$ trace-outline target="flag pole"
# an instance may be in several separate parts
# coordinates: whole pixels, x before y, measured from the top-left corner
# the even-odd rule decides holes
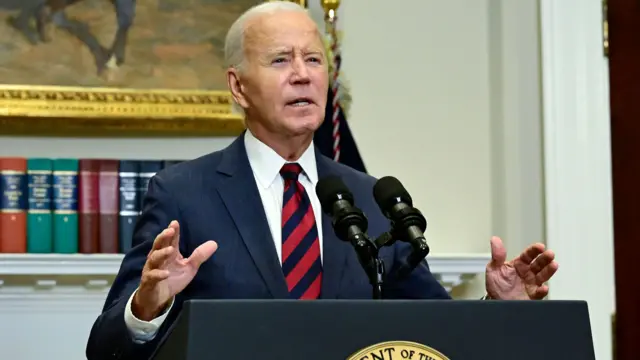
[[[329,37],[333,67],[331,75],[331,89],[333,97],[332,108],[332,117],[333,159],[339,163],[340,157],[340,124],[339,117],[340,113],[339,94],[339,79],[341,60],[337,27],[337,11],[340,4],[340,0],[320,0],[325,13],[325,18],[326,32]]]

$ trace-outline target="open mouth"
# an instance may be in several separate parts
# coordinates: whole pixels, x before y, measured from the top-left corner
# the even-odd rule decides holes
[[[301,98],[297,98],[287,103],[288,106],[301,107],[313,104],[313,102],[310,98],[300,97]]]

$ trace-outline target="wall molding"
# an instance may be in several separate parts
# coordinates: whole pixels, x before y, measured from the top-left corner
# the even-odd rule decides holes
[[[119,254],[0,254],[0,275],[32,275],[36,274],[45,275],[115,275],[117,272],[124,256]]]

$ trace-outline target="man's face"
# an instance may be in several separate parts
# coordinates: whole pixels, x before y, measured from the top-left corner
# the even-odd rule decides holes
[[[249,22],[244,40],[245,54],[245,64],[242,73],[238,77],[239,88],[242,96],[238,98],[240,105],[244,107],[248,117],[257,125],[272,133],[291,136],[313,133],[321,124],[324,118],[328,83],[328,70],[324,48],[315,24],[306,14],[298,12],[281,12],[274,14],[261,16]]]

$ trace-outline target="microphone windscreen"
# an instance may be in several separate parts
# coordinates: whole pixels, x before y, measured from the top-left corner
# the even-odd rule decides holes
[[[391,176],[387,176],[379,179],[374,186],[373,191],[375,200],[379,207],[384,211],[388,211],[391,207],[399,202],[399,198],[409,206],[412,206],[412,200],[409,194],[399,180]]]
[[[348,200],[353,205],[353,196],[339,176],[329,176],[319,180],[316,186],[316,193],[321,204],[323,211],[331,213],[335,201],[342,199]]]

